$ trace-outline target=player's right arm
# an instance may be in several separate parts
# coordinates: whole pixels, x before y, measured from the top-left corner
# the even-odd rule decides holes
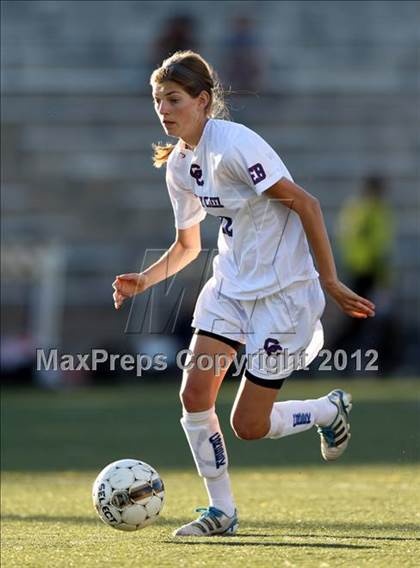
[[[190,227],[185,229],[177,229],[176,238],[173,243],[160,259],[141,273],[133,273],[118,275],[112,285],[114,289],[113,297],[115,309],[119,309],[125,300],[138,294],[143,292],[154,285],[177,273],[197,258],[201,250],[201,244],[200,223],[197,223]]]

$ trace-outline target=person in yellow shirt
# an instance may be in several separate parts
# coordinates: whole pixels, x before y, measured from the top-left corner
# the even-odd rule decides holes
[[[384,179],[378,176],[369,176],[364,179],[361,194],[352,197],[344,203],[338,218],[337,239],[343,271],[346,275],[350,286],[356,293],[366,297],[371,297],[377,301],[379,319],[390,316],[390,291],[392,284],[392,254],[394,242],[395,220],[392,209],[386,198],[386,185]],[[347,349],[349,354],[353,349],[365,348],[373,348],[381,352],[382,337],[379,331],[371,321],[363,329],[357,321],[351,320],[344,323],[335,343],[335,349]],[[388,306],[381,315],[381,302],[376,297],[380,291],[382,296],[388,298],[387,302]]]
[[[338,230],[339,243],[343,267],[353,282],[353,286],[359,294],[369,294],[378,287],[390,285],[391,271],[391,256],[394,237],[394,220],[392,211],[385,198],[385,184],[383,178],[372,176],[365,179],[362,195],[351,199],[345,204],[340,212]]]

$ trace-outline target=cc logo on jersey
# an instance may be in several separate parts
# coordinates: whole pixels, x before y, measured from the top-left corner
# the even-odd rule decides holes
[[[204,185],[204,181],[202,178],[202,174],[203,176],[202,170],[198,164],[191,164],[190,171],[190,175],[196,180],[197,184],[197,185],[202,186]]]

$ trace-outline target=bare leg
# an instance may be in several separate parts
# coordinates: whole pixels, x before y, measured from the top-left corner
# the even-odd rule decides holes
[[[266,437],[271,438],[278,438],[302,432],[310,428],[315,424],[320,425],[326,425],[332,422],[337,413],[337,408],[330,401],[327,396],[318,399],[275,402],[279,390],[254,384],[244,377],[237,395],[232,412],[231,419],[232,428],[239,438],[250,440]]]
[[[190,349],[195,359],[202,354],[207,354],[214,362],[216,357],[225,356],[227,363],[216,376],[214,367],[207,370],[201,370],[195,365],[189,370],[184,371],[182,383],[180,391],[180,396],[183,407],[187,412],[199,412],[207,410],[214,406],[216,401],[219,389],[226,374],[228,368],[236,353],[234,348],[214,338],[194,334],[190,344]]]
[[[231,418],[231,424],[235,433],[239,438],[249,440],[262,438],[270,431],[270,418],[273,406],[278,394],[278,389],[264,387],[255,384],[243,377],[232,409]]]

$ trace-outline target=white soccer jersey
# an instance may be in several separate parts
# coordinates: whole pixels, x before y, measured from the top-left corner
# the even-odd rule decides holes
[[[318,274],[315,269],[299,215],[278,201],[271,200],[262,193],[284,177],[292,181],[290,173],[274,150],[257,134],[243,125],[227,121],[211,119],[206,123],[201,139],[194,150],[188,150],[179,140],[168,160],[166,180],[174,211],[176,227],[182,229],[190,227],[203,220],[208,213],[221,219],[218,241],[218,254],[214,259],[213,270],[219,291],[226,296],[242,300],[250,300],[267,296],[277,292],[296,282],[316,278]]]

